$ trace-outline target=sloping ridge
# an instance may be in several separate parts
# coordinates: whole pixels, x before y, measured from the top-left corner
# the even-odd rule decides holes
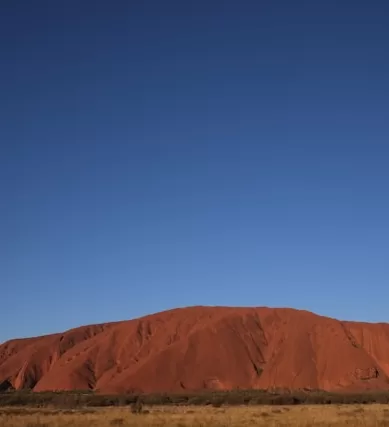
[[[109,393],[131,392],[168,392],[186,390],[253,388],[320,389],[329,391],[387,389],[389,385],[389,325],[339,321],[299,310],[275,308],[189,307],[163,312],[128,321],[81,327],[63,333],[33,338],[8,341],[0,346],[0,386],[18,389],[30,388],[36,391],[55,390],[91,389]]]

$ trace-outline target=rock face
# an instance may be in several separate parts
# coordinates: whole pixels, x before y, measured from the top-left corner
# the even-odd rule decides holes
[[[63,333],[33,338],[8,341],[0,346],[0,384],[14,389],[31,388],[36,391],[53,390],[90,389],[112,393],[136,391],[149,392],[212,389],[225,390],[235,388],[247,389],[252,388],[322,389],[329,391],[383,389],[389,388],[389,325],[346,322],[319,316],[309,312],[290,309],[211,307],[190,307],[162,312],[134,320],[78,328]]]

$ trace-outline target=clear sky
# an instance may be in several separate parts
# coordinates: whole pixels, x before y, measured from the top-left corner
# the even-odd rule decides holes
[[[0,6],[0,280],[1,291],[0,340],[60,331],[83,324],[126,319],[176,306],[199,305],[277,306],[301,308],[348,320],[389,321],[388,303],[389,297],[389,2],[328,0],[218,1],[175,1],[3,0]]]

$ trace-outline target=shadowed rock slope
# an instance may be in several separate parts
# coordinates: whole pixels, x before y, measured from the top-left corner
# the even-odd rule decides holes
[[[0,385],[16,389],[31,388],[36,391],[53,390],[91,389],[109,393],[137,391],[148,392],[212,389],[226,390],[234,388],[248,389],[253,388],[321,389],[329,391],[383,389],[389,388],[389,325],[338,321],[308,312],[290,309],[210,307],[191,307],[167,311],[128,321],[76,328],[63,333],[33,338],[8,341],[0,346]]]

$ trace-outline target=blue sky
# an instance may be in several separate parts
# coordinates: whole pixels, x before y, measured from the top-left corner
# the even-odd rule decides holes
[[[205,2],[159,1],[15,1],[2,1],[0,15],[0,204],[0,282],[1,290],[0,339],[56,332],[83,324],[126,319],[172,307],[194,305],[289,306],[344,319],[388,322],[389,240],[389,110],[388,3],[381,1],[209,1]]]

